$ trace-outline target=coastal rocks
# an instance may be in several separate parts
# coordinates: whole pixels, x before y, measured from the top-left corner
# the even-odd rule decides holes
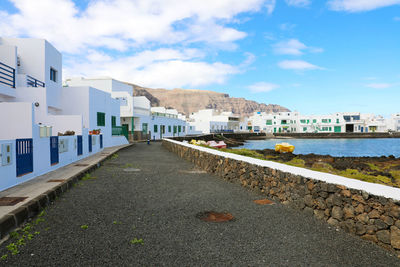
[[[359,236],[364,239],[378,244],[385,248],[394,249],[400,254],[400,203],[389,199],[372,195],[364,191],[347,188],[343,186],[310,179],[297,175],[248,163],[186,147],[164,140],[163,146],[176,153],[181,157],[191,161],[202,169],[214,174],[230,182],[237,183],[249,189],[261,192],[269,198],[282,203],[293,209],[302,210],[305,216],[315,216],[318,220],[323,220],[335,227],[339,227],[349,233]]]

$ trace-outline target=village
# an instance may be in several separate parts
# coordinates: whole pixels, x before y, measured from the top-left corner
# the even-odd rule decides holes
[[[159,140],[165,137],[192,136],[211,133],[341,133],[396,132],[400,131],[400,114],[393,114],[389,119],[371,114],[351,113],[339,113],[327,115],[303,115],[297,112],[284,112],[274,113],[256,112],[251,117],[241,117],[229,111],[219,111],[211,109],[200,110],[191,114],[181,114],[175,109],[160,107],[152,107],[149,99],[144,96],[133,96],[133,86],[109,77],[66,77],[63,81],[62,72],[62,55],[54,46],[44,39],[16,38],[0,38],[0,178],[0,190],[6,189],[96,153],[108,147],[119,146],[136,141]]]

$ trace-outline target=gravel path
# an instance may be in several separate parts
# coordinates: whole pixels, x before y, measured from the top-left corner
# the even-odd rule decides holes
[[[384,249],[332,228],[321,222],[300,212],[294,211],[280,204],[264,206],[257,205],[252,201],[263,197],[234,184],[228,183],[210,174],[193,172],[194,166],[162,148],[160,143],[139,144],[119,152],[119,157],[106,161],[103,166],[91,174],[95,178],[84,181],[65,194],[46,210],[46,214],[31,231],[37,232],[32,240],[26,240],[26,245],[20,247],[19,255],[10,255],[5,246],[16,241],[9,240],[0,246],[0,256],[8,253],[6,260],[0,260],[0,264],[10,266],[193,266],[219,266],[224,265],[249,266],[400,266],[400,260]],[[234,221],[222,223],[205,222],[196,218],[196,214],[208,210],[231,212],[235,217]],[[132,243],[135,238],[142,241]]]

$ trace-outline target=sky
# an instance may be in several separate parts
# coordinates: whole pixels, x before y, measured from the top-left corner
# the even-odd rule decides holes
[[[400,0],[186,0],[0,0],[0,37],[21,37],[44,38],[54,45],[63,55],[63,78],[75,76],[105,76],[147,87],[172,89],[177,88],[211,90],[268,104],[278,104],[303,114],[327,114],[337,112],[352,112],[373,113],[385,116],[400,112]]]

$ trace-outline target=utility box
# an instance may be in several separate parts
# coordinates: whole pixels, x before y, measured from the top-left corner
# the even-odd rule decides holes
[[[0,165],[4,166],[11,165],[12,163],[12,143],[5,143],[0,146]]]

